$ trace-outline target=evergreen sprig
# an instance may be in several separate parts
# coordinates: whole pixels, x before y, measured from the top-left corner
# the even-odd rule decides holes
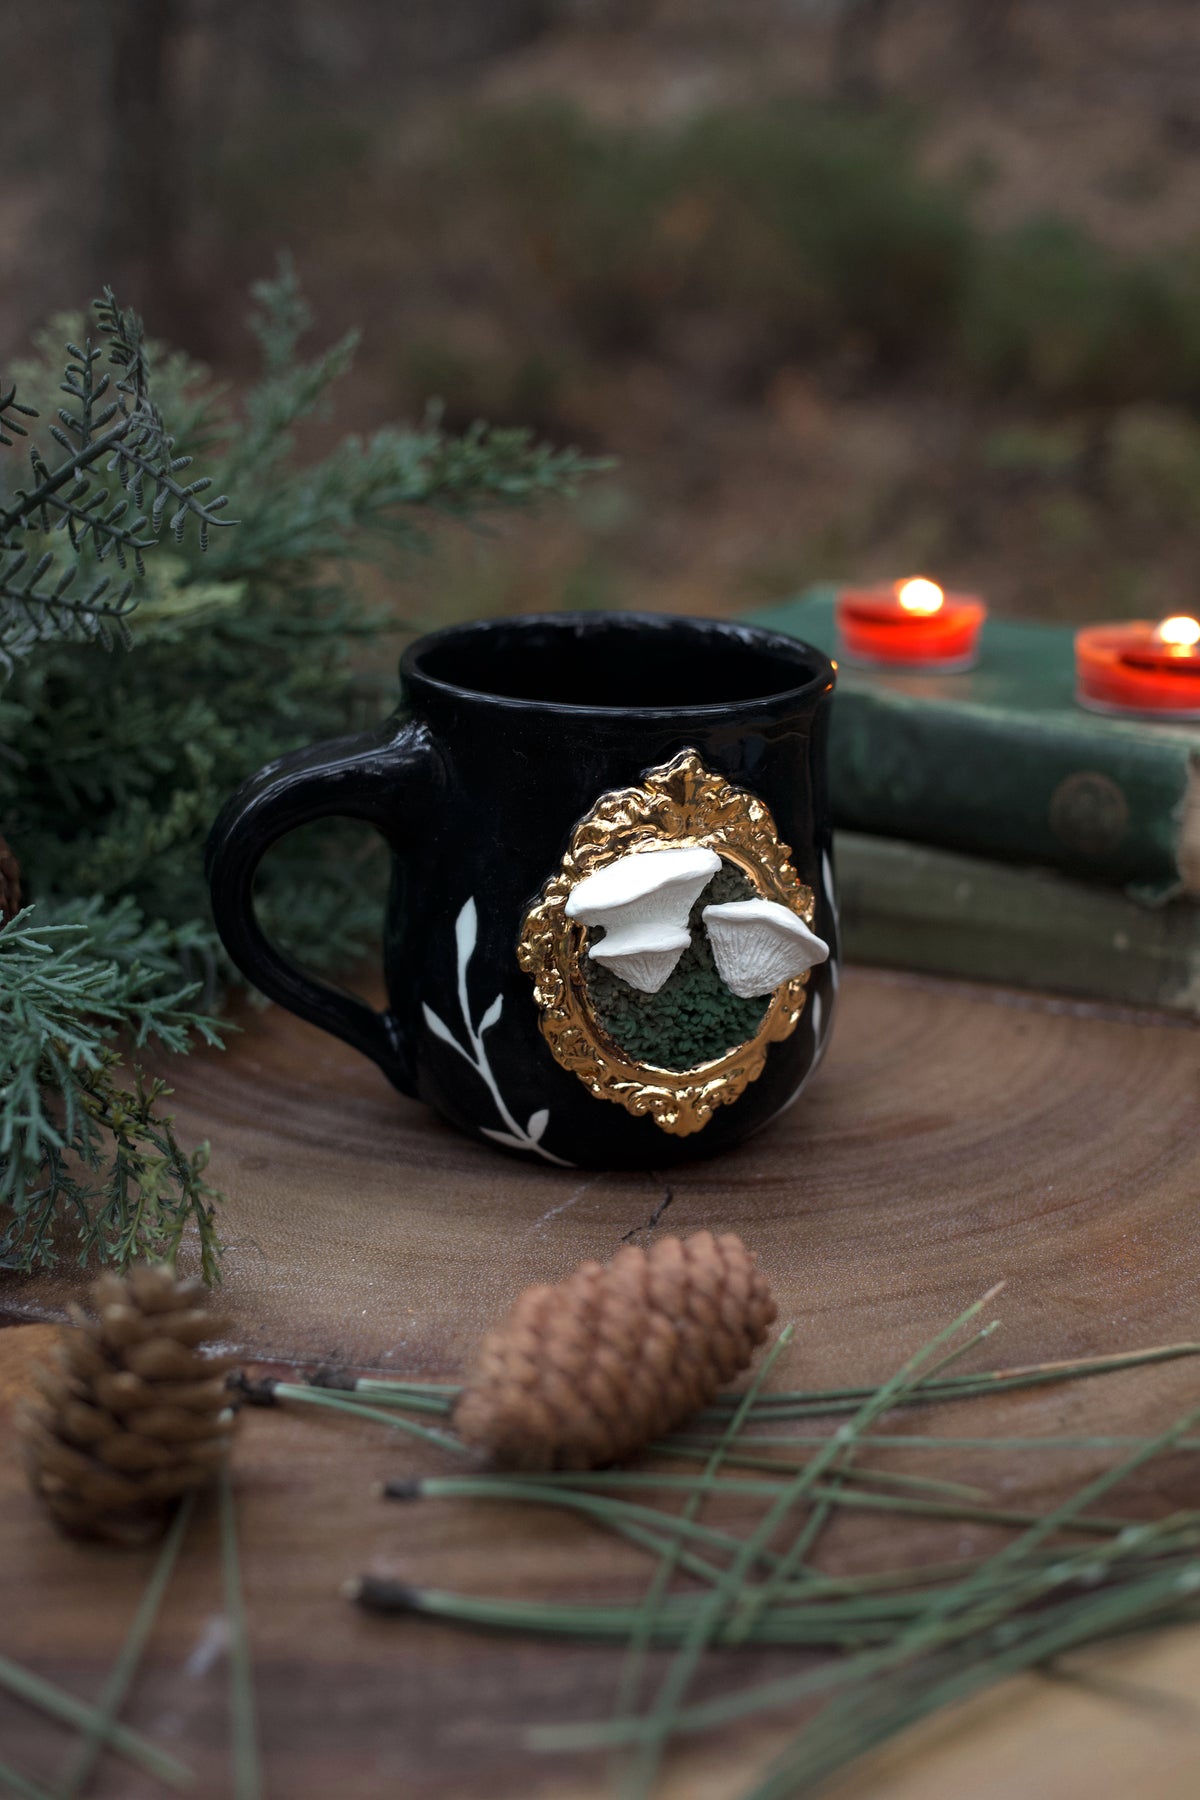
[[[197,1229],[203,1269],[210,1280],[216,1271],[215,1192],[203,1181],[208,1148],[183,1151],[158,1104],[171,1090],[134,1064],[130,1083],[122,1082],[119,1042],[183,1051],[195,1034],[211,1044],[220,1042],[215,1022],[193,1010],[194,988],[179,985],[169,934],[163,926],[146,928],[129,901],[107,913],[94,902],[80,906],[75,921],[43,924],[29,907],[0,927],[0,1096],[0,1206],[8,1223],[0,1238],[0,1266],[21,1269],[56,1260],[58,1227],[72,1222],[84,1259],[93,1252],[124,1263],[140,1256],[173,1256],[189,1223]]]
[[[296,428],[309,417],[326,412],[336,385],[350,369],[359,336],[354,330],[311,359],[300,357],[298,344],[312,322],[290,262],[284,259],[275,278],[256,283],[251,323],[263,357],[263,378],[244,398],[245,429],[226,433],[228,449],[218,465],[221,483],[238,495],[239,529],[213,548],[209,566],[223,577],[287,583],[320,582],[322,566],[388,558],[396,550],[423,552],[438,518],[466,519],[484,512],[521,508],[572,492],[579,479],[602,465],[575,452],[538,442],[528,430],[474,424],[461,434],[446,432],[434,407],[419,427],[387,426],[365,439],[348,434],[318,463],[298,466],[295,460]]]
[[[82,349],[71,340],[66,345],[69,358],[59,389],[73,404],[59,407],[47,430],[63,456],[52,465],[35,443],[30,449],[36,487],[18,490],[8,506],[0,510],[0,535],[31,529],[69,528],[75,548],[89,532],[100,560],[112,549],[133,549],[138,573],[144,572],[140,552],[156,542],[168,501],[175,501],[171,527],[179,536],[189,515],[198,519],[203,549],[208,526],[232,524],[218,516],[228,503],[227,495],[208,502],[200,497],[212,486],[212,477],[200,477],[184,486],[173,479],[193,462],[190,454],[175,455],[175,443],[150,392],[148,365],[140,319],[118,306],[108,287],[94,306],[109,362],[119,379],[96,369],[104,350],[85,337]],[[140,511],[146,483],[154,489],[150,517]],[[100,479],[96,464],[115,476],[121,492]],[[130,497],[139,510],[129,519]],[[36,409],[22,408],[26,416],[36,416]],[[98,511],[107,503],[107,517]]]
[[[385,712],[392,684],[370,651],[398,622],[355,593],[354,564],[422,548],[437,517],[464,518],[566,492],[592,464],[513,431],[448,434],[437,418],[341,441],[321,460],[298,460],[297,427],[327,407],[354,354],[356,333],[307,358],[299,346],[312,321],[290,264],[254,289],[262,372],[236,412],[224,391],[184,355],[144,341],[141,324],[106,292],[96,306],[97,342],[80,317],[57,321],[0,393],[0,442],[11,448],[46,419],[45,446],[31,448],[32,484],[15,486],[0,463],[0,680],[0,828],[20,860],[25,896],[37,908],[0,959],[0,1064],[18,1053],[27,1074],[0,1090],[0,1242],[0,1262],[28,1269],[61,1253],[61,1224],[77,1227],[79,1254],[125,1261],[147,1248],[175,1245],[191,1219],[198,1229],[207,1274],[216,1268],[211,1192],[203,1181],[203,1154],[187,1156],[160,1110],[165,1090],[135,1065],[124,1080],[117,1060],[124,1036],[150,1033],[175,1052],[210,1029],[190,1007],[194,982],[208,1010],[235,976],[213,931],[202,870],[203,840],[222,802],[248,774],[293,746],[356,729]],[[352,963],[376,933],[386,873],[379,845],[359,828],[334,824],[297,833],[271,853],[258,887],[259,917],[300,958],[319,967]],[[225,493],[235,494],[239,528],[208,541],[209,527],[227,525]],[[32,964],[31,930],[51,962]],[[116,584],[101,565],[111,558],[126,575]],[[35,970],[42,1001],[29,1011]],[[185,479],[197,457],[208,473]]]
[[[423,550],[437,522],[529,506],[569,491],[593,465],[574,452],[538,444],[525,432],[476,426],[456,436],[432,416],[415,428],[387,427],[366,438],[346,437],[316,461],[301,462],[295,438],[303,421],[327,411],[354,352],[355,333],[308,358],[300,350],[311,316],[286,260],[275,277],[255,285],[253,324],[263,368],[237,414],[204,369],[155,345],[146,350],[158,402],[183,452],[202,456],[217,487],[234,495],[239,523],[202,554],[198,534],[147,557],[146,574],[135,581],[136,645],[117,648],[100,681],[93,651],[65,632],[20,666],[0,697],[0,739],[20,761],[0,759],[0,821],[21,858],[28,893],[46,913],[84,893],[133,898],[145,916],[187,930],[186,971],[205,979],[209,1001],[235,976],[209,923],[202,869],[203,838],[224,799],[248,774],[292,746],[360,728],[386,711],[395,687],[378,647],[402,622],[364,601],[355,587],[356,565]],[[284,928],[292,953],[316,966],[344,965],[363,953],[377,931],[385,864],[369,832],[335,825],[298,833],[271,852],[260,877],[259,907],[267,929]],[[52,405],[61,334],[77,341],[79,322],[63,319],[39,341],[39,359],[14,371],[28,404]]]
[[[28,436],[28,429],[20,423],[20,417],[31,418],[36,417],[36,410],[16,401],[16,386],[10,386],[6,391],[0,387],[0,445],[11,447],[14,441],[14,435],[24,437]]]
[[[46,426],[53,452],[31,439],[29,454],[33,485],[15,488],[0,504],[0,664],[9,669],[40,642],[65,638],[128,642],[124,621],[135,602],[131,580],[114,589],[109,579],[95,575],[75,589],[87,547],[98,564],[112,554],[123,571],[131,558],[137,575],[145,574],[144,553],[158,542],[166,523],[180,540],[189,516],[198,521],[200,549],[206,548],[209,526],[232,523],[220,517],[228,498],[204,499],[213,479],[203,475],[184,485],[177,478],[192,462],[191,454],[175,455],[175,444],[150,393],[148,367],[140,320],[118,306],[110,288],[94,305],[102,342],[67,340],[67,362],[58,385],[68,404],[56,404]],[[39,409],[17,400],[15,383],[0,395],[0,443],[12,447],[15,435],[28,438],[31,431],[18,420],[38,418]],[[56,532],[65,532],[73,558],[61,569],[46,542]],[[99,367],[104,353],[116,377]]]
[[[132,584],[127,583],[114,595],[109,578],[97,577],[84,585],[82,592],[71,592],[81,569],[76,562],[57,573],[51,552],[45,550],[31,563],[29,551],[14,547],[6,559],[0,547],[0,672],[11,674],[18,660],[30,654],[36,644],[56,639],[96,639],[106,649],[111,649],[115,640],[128,643],[125,619],[132,606]]]

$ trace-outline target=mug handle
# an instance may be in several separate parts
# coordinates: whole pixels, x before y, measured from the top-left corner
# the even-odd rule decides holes
[[[411,1047],[398,1017],[391,1011],[378,1012],[361,1000],[312,976],[270,942],[258,922],[253,905],[253,882],[259,863],[270,846],[297,827],[332,815],[364,820],[379,830],[395,853],[402,853],[433,792],[438,760],[425,726],[392,720],[382,731],[320,743],[281,757],[251,777],[223,808],[208,837],[206,863],[214,920],[223,945],[237,968],[270,999],[370,1057],[401,1092],[416,1092]]]

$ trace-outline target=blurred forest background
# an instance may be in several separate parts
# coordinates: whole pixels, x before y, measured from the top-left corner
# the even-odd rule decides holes
[[[1194,609],[1200,538],[1200,9],[1193,0],[343,0],[14,0],[0,14],[0,347],[7,362],[49,313],[81,305],[106,280],[146,315],[151,334],[181,343],[237,388],[251,368],[246,289],[290,250],[326,340],[357,324],[364,337],[337,422],[313,427],[312,440],[417,414],[436,396],[454,425],[484,414],[620,460],[570,508],[442,545],[395,604],[420,624],[500,610],[609,605],[731,612],[762,605],[817,577],[931,575],[1017,614],[1068,619]]]

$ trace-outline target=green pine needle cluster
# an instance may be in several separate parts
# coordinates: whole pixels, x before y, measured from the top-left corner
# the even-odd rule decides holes
[[[747,1785],[740,1800],[789,1800],[824,1791],[831,1776],[922,1720],[1021,1672],[1056,1666],[1069,1652],[1151,1626],[1195,1621],[1200,1611],[1200,1509],[1162,1504],[1147,1518],[1146,1493],[1170,1492],[1169,1458],[1199,1448],[1200,1408],[1147,1436],[1045,1432],[1003,1437],[979,1424],[980,1435],[947,1437],[902,1413],[975,1402],[1200,1355],[1196,1341],[999,1370],[944,1373],[996,1329],[977,1321],[999,1286],[963,1312],[880,1385],[780,1391],[766,1381],[793,1328],[784,1328],[745,1393],[722,1397],[684,1429],[648,1446],[632,1468],[448,1475],[385,1482],[382,1497],[401,1502],[474,1499],[526,1508],[530,1541],[544,1533],[545,1507],[557,1506],[650,1555],[654,1572],[638,1599],[572,1598],[464,1594],[370,1573],[344,1590],[367,1610],[549,1639],[624,1643],[626,1650],[610,1717],[535,1725],[526,1741],[552,1755],[589,1749],[628,1754],[616,1788],[625,1800],[650,1800],[672,1744],[752,1718],[802,1712],[797,1733]],[[273,1402],[372,1420],[467,1459],[466,1445],[427,1419],[450,1423],[461,1389],[322,1369],[310,1385],[267,1383]],[[1003,1472],[995,1499],[987,1487],[873,1461],[873,1451],[896,1450],[945,1462],[949,1451],[991,1452]],[[842,1535],[856,1513],[879,1518],[880,1565],[859,1571]],[[1037,1455],[1041,1490],[1048,1477],[1057,1495],[1033,1509],[1012,1505],[1013,1470],[1027,1451]],[[951,1544],[934,1562],[923,1534],[937,1521]],[[713,1651],[720,1655],[720,1677],[703,1697],[695,1692]],[[1058,1462],[1083,1452],[1093,1466],[1083,1479]],[[1143,1491],[1110,1510],[1124,1486],[1141,1477]],[[904,1520],[922,1521],[922,1537],[903,1542]],[[754,1657],[774,1650],[772,1668],[756,1672]],[[741,1681],[736,1653],[749,1660]]]
[[[289,266],[254,289],[261,376],[237,408],[204,369],[177,352],[144,343],[139,322],[104,295],[94,342],[82,318],[56,320],[0,391],[0,831],[18,857],[29,915],[19,925],[20,955],[0,956],[0,1063],[29,1069],[20,1089],[0,1088],[0,1266],[31,1269],[57,1255],[64,1218],[78,1229],[78,1254],[121,1261],[177,1239],[186,1218],[198,1225],[207,1273],[216,1267],[211,1201],[199,1161],[180,1152],[158,1105],[163,1091],[135,1062],[122,1088],[120,1049],[126,1038],[176,1051],[212,1028],[189,1005],[211,1009],[234,979],[211,923],[202,866],[203,840],[222,802],[250,773],[293,746],[355,730],[386,712],[393,679],[379,642],[401,622],[369,606],[354,588],[354,566],[424,549],[438,518],[464,519],[566,493],[590,465],[514,430],[447,433],[438,419],[343,439],[318,461],[298,456],[297,429],[327,406],[354,353],[354,335],[309,358],[299,349],[311,318]],[[354,827],[331,824],[296,833],[267,859],[257,896],[262,921],[301,959],[318,968],[349,964],[375,937],[387,869],[379,846]],[[29,931],[51,959],[36,978],[56,984],[58,1010],[28,1000],[36,958]]]

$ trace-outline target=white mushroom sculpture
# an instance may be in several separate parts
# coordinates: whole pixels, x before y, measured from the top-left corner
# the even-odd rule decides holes
[[[589,946],[588,955],[634,988],[649,995],[658,992],[670,976],[691,939],[686,923],[696,899],[721,866],[717,853],[700,847],[675,847],[630,852],[578,882],[565,905],[566,916],[589,927],[604,927],[606,936]]]
[[[705,906],[702,914],[718,972],[726,985],[739,998],[766,996],[782,983],[827,960],[830,948],[792,910],[776,902],[760,899]]]

